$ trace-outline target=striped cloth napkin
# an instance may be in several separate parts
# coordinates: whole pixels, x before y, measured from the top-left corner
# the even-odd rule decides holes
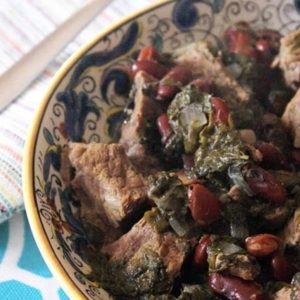
[[[30,87],[2,112],[0,114],[0,223],[10,218],[15,214],[24,210],[24,205],[22,191],[22,156],[26,135],[35,110],[44,94],[53,76],[59,68],[70,55],[96,34],[121,17],[138,9],[158,1],[152,0],[115,0],[94,20],[58,55],[41,75],[32,83]],[[4,72],[51,32],[60,24],[85,4],[86,0],[2,0],[0,8],[0,75]]]

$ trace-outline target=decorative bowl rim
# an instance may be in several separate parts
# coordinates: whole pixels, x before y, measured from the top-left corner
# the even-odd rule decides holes
[[[45,234],[37,207],[35,204],[34,179],[32,175],[35,149],[37,144],[37,138],[40,126],[40,121],[46,110],[48,102],[64,77],[80,58],[91,49],[102,39],[107,35],[125,24],[141,15],[175,0],[162,0],[146,6],[133,12],[128,14],[112,24],[85,43],[68,58],[59,69],[51,81],[35,112],[26,137],[26,141],[24,147],[22,167],[22,177],[23,193],[25,209],[30,227],[38,248],[45,262],[53,275],[59,282],[61,287],[71,299],[87,299],[75,285],[53,252],[48,239]]]

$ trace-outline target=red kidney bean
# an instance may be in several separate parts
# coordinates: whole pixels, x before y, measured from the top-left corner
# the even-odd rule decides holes
[[[208,258],[207,251],[207,246],[210,244],[211,240],[210,236],[209,235],[205,235],[200,238],[200,239],[197,246],[196,246],[193,258],[193,267],[194,267],[196,271],[202,271],[208,268],[208,264],[207,259]]]
[[[240,278],[226,275],[222,275],[217,273],[210,273],[208,281],[209,285],[215,293],[219,294],[228,298],[232,300],[263,300],[265,299],[263,290],[262,286],[257,283],[253,281],[247,281]]]
[[[214,109],[214,119],[217,124],[224,124],[228,126],[229,124],[228,120],[230,115],[230,111],[227,105],[224,100],[218,97],[212,97],[211,99],[211,103]]]
[[[247,165],[243,167],[242,172],[244,178],[248,185],[254,193],[271,202],[278,204],[282,204],[286,202],[288,198],[287,193],[285,189],[281,183],[270,173],[260,167],[255,165],[251,165],[250,168]]]
[[[297,270],[288,257],[281,253],[275,253],[272,258],[271,263],[271,267],[274,278],[278,281],[280,281],[290,283]]]
[[[273,56],[270,43],[266,40],[262,39],[258,39],[260,40],[257,40],[255,46],[257,50],[258,54],[257,55],[258,61],[267,66],[270,66],[271,62],[272,62]]]
[[[170,125],[169,123],[169,119],[167,114],[161,114],[157,119],[157,123],[158,129],[162,137],[167,137],[171,134],[172,130]]]
[[[163,100],[168,100],[173,98],[180,90],[178,86],[183,86],[189,83],[192,79],[192,71],[189,69],[183,66],[176,66],[172,68],[171,68],[169,72],[165,75],[161,82],[161,83],[158,88],[157,94],[157,98]]]
[[[160,57],[160,53],[159,52],[155,47],[151,46],[144,46],[140,51],[137,58],[137,61],[145,61],[143,60],[152,61],[158,61]]]
[[[207,225],[218,219],[221,212],[221,206],[219,201],[215,195],[207,188],[204,185],[195,183],[188,186],[188,191],[189,205],[191,212],[192,216],[199,224],[203,225]]]
[[[259,40],[264,40],[268,42],[271,49],[271,51],[273,54],[277,54],[279,52],[280,42],[282,36],[278,31],[270,29],[261,29],[263,30],[258,30],[257,29],[256,34]]]
[[[264,104],[269,110],[271,109],[269,100],[268,99],[270,92],[273,73],[271,70],[271,65],[274,59],[274,54],[272,50],[270,42],[264,39],[258,39],[255,43],[255,47],[257,51],[257,55],[256,57],[258,64],[257,63],[258,72],[256,77],[254,80],[255,89],[254,93],[256,98]]]
[[[194,85],[195,86],[201,91],[205,93],[210,93],[211,91],[212,82],[205,78],[198,78],[193,80],[190,83],[190,85]]]
[[[278,250],[282,243],[282,240],[278,237],[274,235],[270,234],[260,234],[258,235],[252,236],[247,238],[245,242],[245,246],[249,254],[253,255],[255,257],[259,258],[268,256],[274,253]]]
[[[146,60],[142,60],[140,61],[136,61],[132,66],[132,73],[134,77],[138,71],[144,71],[149,74],[160,80],[161,79],[166,75],[169,70],[167,67],[161,64],[154,61]]]
[[[235,53],[242,53],[248,56],[255,57],[257,57],[257,50],[255,47],[256,36],[254,32],[250,29],[250,27],[242,23],[239,23],[232,27],[227,30],[226,31],[224,37],[225,42],[229,51]]]
[[[263,156],[262,160],[260,163],[261,166],[266,169],[273,169],[280,170],[284,169],[285,170],[289,170],[291,169],[289,165],[287,160],[280,149],[271,143],[263,142],[259,144],[258,149],[261,153]]]

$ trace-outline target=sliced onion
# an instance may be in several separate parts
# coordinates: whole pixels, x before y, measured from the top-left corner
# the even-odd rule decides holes
[[[193,104],[188,105],[184,108],[182,110],[180,114],[180,120],[181,124],[185,127],[190,126],[192,123],[194,128],[200,128],[207,124],[207,119],[206,115],[202,110],[202,108],[200,104],[196,103],[191,103]]]
[[[223,242],[222,245],[222,253],[226,255],[229,255],[241,252],[242,251],[244,251],[243,248],[242,248],[235,244],[226,242]]]
[[[233,222],[231,222],[230,227],[231,236],[235,238],[238,238],[243,240],[247,238],[249,236],[249,232],[247,227],[242,224],[237,224]]]
[[[254,196],[255,193],[252,190],[244,179],[244,178],[241,171],[242,165],[243,164],[239,164],[237,165],[233,165],[228,168],[228,175],[234,184],[236,185],[249,196]]]
[[[169,218],[169,223],[172,228],[176,233],[179,237],[182,237],[186,235],[189,230],[189,228],[185,222],[182,222],[182,220],[177,220],[176,218],[172,217]]]
[[[191,238],[198,236],[203,233],[201,226],[196,222],[192,219],[188,219],[176,218],[176,216],[170,216],[168,220],[170,225],[175,232],[179,237],[183,237],[188,239]]]

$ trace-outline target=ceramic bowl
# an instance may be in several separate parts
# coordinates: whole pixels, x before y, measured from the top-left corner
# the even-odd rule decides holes
[[[241,20],[246,21],[255,26],[275,29],[285,34],[299,26],[300,1],[284,0],[267,1],[255,0],[244,1],[230,0],[205,0],[201,1],[187,0],[170,1],[166,0],[123,19],[92,39],[89,43],[85,45],[66,62],[57,74],[38,108],[27,140],[24,158],[24,188],[25,204],[30,224],[38,246],[49,268],[58,279],[70,299],[111,299],[112,297],[96,283],[89,280],[86,275],[90,272],[90,266],[85,263],[79,246],[88,241],[80,222],[76,217],[77,206],[60,175],[61,162],[60,153],[69,140],[79,142],[111,142],[119,126],[120,114],[126,103],[125,96],[130,88],[130,81],[126,70],[133,60],[133,56],[142,46],[152,44],[162,51],[171,51],[197,40],[209,40],[218,45],[224,28]]]

